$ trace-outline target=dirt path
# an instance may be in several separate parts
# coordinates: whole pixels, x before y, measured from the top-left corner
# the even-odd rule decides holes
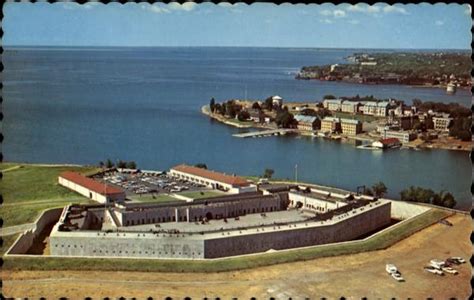
[[[3,295],[17,297],[45,297],[50,298],[67,297],[73,299],[81,299],[85,296],[96,297],[161,297],[172,296],[179,299],[188,296],[195,298],[209,297],[227,299],[234,297],[244,298],[257,297],[283,299],[309,297],[313,298],[322,297],[333,298],[343,296],[377,298],[409,298],[418,299],[430,297],[437,299],[447,299],[451,297],[466,299],[471,293],[470,284],[471,271],[469,263],[457,267],[460,274],[456,276],[448,274],[444,278],[423,271],[423,267],[432,258],[445,258],[449,256],[461,256],[468,259],[472,250],[469,236],[472,230],[472,221],[469,215],[457,214],[447,219],[455,226],[436,224],[400,242],[386,250],[351,255],[317,259],[304,262],[289,263],[240,271],[207,274],[185,273],[106,272],[96,271],[2,271]],[[399,284],[385,273],[385,263],[395,263],[407,281]]]

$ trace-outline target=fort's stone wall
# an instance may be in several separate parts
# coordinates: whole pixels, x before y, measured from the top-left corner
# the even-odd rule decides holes
[[[356,215],[350,218],[346,218],[334,224],[322,225],[316,227],[312,226],[308,226],[304,223],[289,225],[281,226],[281,228],[288,227],[287,230],[261,232],[249,235],[235,236],[211,239],[205,240],[205,258],[214,258],[259,252],[263,252],[273,249],[277,250],[340,242],[354,239],[390,223],[390,202],[372,209],[364,213]]]
[[[57,209],[52,209],[44,211],[38,218],[35,223],[35,227],[31,229],[26,231],[22,234],[20,236],[11,248],[8,254],[22,254],[26,253],[33,244],[35,240],[43,230],[46,226],[52,223],[57,222],[64,208],[55,208]]]
[[[349,212],[344,216],[336,216],[331,220],[320,222],[311,221],[288,225],[281,225],[280,228],[269,226],[264,228],[235,231],[198,234],[140,233],[80,231],[65,232],[56,230],[56,225],[50,238],[51,255],[70,256],[138,257],[149,258],[173,258],[177,259],[214,258],[261,252],[271,249],[285,249],[345,241],[353,239],[384,226],[390,222],[390,201],[381,201],[376,206],[360,208],[353,212]]]
[[[155,258],[172,258],[181,259],[204,258],[204,241],[199,237],[194,238],[189,236],[163,234],[143,233],[120,233],[90,232],[86,233],[76,232],[61,232],[50,236],[50,247],[51,255],[66,256],[132,257]]]

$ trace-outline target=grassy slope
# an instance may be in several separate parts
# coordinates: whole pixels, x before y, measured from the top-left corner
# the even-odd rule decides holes
[[[34,221],[41,211],[47,208],[51,208],[65,205],[72,202],[89,202],[86,198],[79,195],[60,186],[57,182],[58,175],[62,172],[68,170],[82,172],[89,172],[94,170],[94,167],[81,167],[59,166],[49,167],[30,165],[7,163],[1,163],[0,168],[7,171],[3,173],[3,177],[0,183],[0,193],[2,194],[4,203],[0,209],[0,214],[4,222],[3,226],[10,226],[17,225]],[[22,166],[19,168],[12,168],[15,166]]]
[[[81,258],[20,258],[8,257],[4,259],[4,268],[18,270],[80,270],[125,271],[196,272],[218,272],[242,269],[296,261],[314,259],[319,257],[351,254],[366,251],[384,249],[396,242],[426,227],[451,214],[445,210],[433,209],[424,214],[388,230],[377,236],[366,241],[360,241],[348,244],[330,245],[273,253],[267,253],[263,255],[256,255],[209,261],[165,260],[125,259]]]

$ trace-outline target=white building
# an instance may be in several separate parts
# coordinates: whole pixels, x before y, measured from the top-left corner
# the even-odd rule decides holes
[[[276,95],[272,97],[272,102],[273,106],[282,106],[283,102],[283,98],[277,95]]]
[[[371,101],[364,104],[363,109],[363,113],[367,115],[371,115],[384,117],[387,116],[390,103],[388,101],[376,102]]]
[[[238,193],[253,192],[257,191],[257,187],[249,182],[244,178],[233,175],[228,175],[226,174],[195,167],[182,164],[171,168],[169,174],[174,177],[185,180],[204,185],[213,189],[217,189],[230,192],[231,193]]]
[[[99,182],[75,172],[66,171],[60,174],[58,178],[58,183],[63,186],[76,192],[92,200],[102,203],[116,202],[120,202],[125,200],[125,192],[122,190],[113,186],[103,183]]]
[[[449,131],[449,125],[450,125],[453,118],[448,117],[444,116],[436,116],[432,118],[435,130],[444,131]]]
[[[341,107],[341,111],[354,114],[358,112],[360,104],[360,102],[356,101],[350,101],[346,100],[342,102]]]
[[[342,100],[340,99],[324,99],[323,102],[323,107],[331,111],[339,111],[341,110]]]

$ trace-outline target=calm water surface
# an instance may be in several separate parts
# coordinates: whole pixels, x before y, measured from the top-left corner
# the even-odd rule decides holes
[[[338,96],[369,95],[402,99],[409,103],[415,98],[434,101],[461,103],[468,106],[471,101],[470,92],[461,90],[454,96],[447,95],[443,90],[389,85],[370,86],[344,83],[294,80],[294,75],[302,65],[340,63],[355,50],[279,49],[257,48],[153,48],[148,49],[30,50],[5,51],[3,58],[4,68],[3,88],[4,134],[3,153],[5,161],[94,164],[107,158],[129,160],[135,160],[143,169],[166,169],[176,164],[205,162],[211,168],[231,173],[259,175],[266,168],[273,168],[278,178],[294,178],[294,167],[297,163],[299,180],[355,190],[358,185],[371,185],[381,179],[388,187],[390,197],[399,197],[400,190],[412,185],[453,192],[462,209],[470,207],[471,167],[468,153],[437,150],[399,150],[380,152],[359,150],[350,145],[325,140],[297,137],[277,137],[253,139],[240,139],[230,136],[240,130],[211,121],[198,110],[214,96],[218,101],[231,98],[261,99],[277,94],[288,100],[319,101],[325,93]]]

